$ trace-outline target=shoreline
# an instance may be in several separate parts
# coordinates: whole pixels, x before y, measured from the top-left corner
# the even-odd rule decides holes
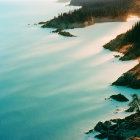
[[[40,23],[38,24],[43,24],[42,28],[50,28],[65,29],[83,28],[94,24],[97,23],[113,22],[123,22],[127,21],[127,18],[122,17],[112,18],[102,17],[104,18],[93,18],[90,20],[83,23],[66,24],[59,24],[56,22],[52,20],[45,22]],[[112,132],[111,131],[111,135],[106,133],[109,133],[107,132],[101,132],[101,135],[99,134],[97,138],[100,138],[101,137],[101,139],[106,137],[109,136],[109,139],[114,140],[118,140],[118,137],[121,140],[125,140],[126,138],[127,137],[121,137],[121,135],[112,136]],[[115,50],[122,53],[126,53],[127,49],[128,51],[130,47],[132,47],[130,44],[129,46],[125,46],[123,49],[119,50],[121,51]],[[131,115],[123,119],[122,119],[121,123],[122,123],[126,120],[128,119],[126,118],[131,118],[132,120],[134,119],[136,114],[135,114],[131,116],[135,116],[134,117],[134,118],[132,117],[133,118],[130,117]],[[118,121],[116,125],[115,124],[115,128],[117,124],[117,128],[120,122],[120,119],[115,119],[112,121]],[[130,138],[132,136],[130,132],[130,136],[128,137],[127,138]],[[89,133],[90,133],[94,130],[90,130]],[[120,35],[121,38],[124,34],[121,34],[123,35]],[[117,41],[117,43],[119,39],[120,41],[120,37]],[[138,84],[138,89],[140,88]],[[140,137],[140,135],[136,135],[139,137]],[[113,133],[116,133],[115,130]],[[119,133],[120,133],[119,129],[118,132]],[[101,130],[97,131],[100,132],[100,131]],[[122,41],[121,43],[123,44]],[[128,45],[127,43],[126,45]],[[139,129],[138,131],[140,131]],[[139,117],[139,114],[138,115]],[[114,128],[114,125],[113,126]],[[125,131],[125,128],[124,129]]]
[[[94,126],[95,127],[84,134],[90,135],[94,133],[92,132],[98,132],[98,134],[94,135],[95,138],[100,139],[105,139],[107,138],[109,140],[140,140],[140,104],[140,99],[139,95],[135,94],[131,95],[132,99],[129,103],[128,106],[130,108],[126,109],[125,109],[122,111],[130,114],[123,118],[118,118],[107,120],[103,122],[100,121]],[[124,95],[120,94],[116,95],[113,95],[106,99],[104,100],[108,100],[112,101],[110,98],[117,101],[118,102],[128,102],[129,100]],[[117,109],[118,113],[120,110],[121,109]]]
[[[133,68],[127,72],[125,73],[114,82],[113,81],[112,85],[121,86],[125,86],[136,89],[140,89],[140,63],[138,64]]]
[[[117,1],[113,3],[113,2],[109,0],[110,4],[105,3],[107,2],[102,1],[98,2],[99,1],[91,2],[90,0],[90,4],[86,3],[84,5],[84,1],[81,1],[82,3],[77,6],[81,6],[82,6],[81,8],[71,11],[64,13],[59,14],[53,18],[47,21],[38,23],[42,25],[41,27],[46,28],[68,29],[81,28],[88,27],[86,26],[94,25],[95,23],[114,22],[126,22],[129,15],[133,15],[140,16],[140,12],[139,11],[140,7],[140,3],[138,0],[134,0],[131,2],[127,2],[129,1],[125,0],[122,2],[117,2]],[[70,5],[74,6],[76,6],[78,5],[72,5],[73,1],[71,0]],[[114,8],[117,4],[117,6],[114,10]],[[77,1],[75,0],[74,3],[79,1]],[[104,7],[101,6],[104,5]]]
[[[85,133],[87,134],[91,134],[94,131],[99,132],[99,134],[95,135],[95,138],[102,139],[108,138],[110,140],[139,140],[140,138],[140,112],[136,113],[134,113],[128,116],[123,119],[120,119],[120,118],[108,120],[104,122],[98,122],[94,128]]]
[[[2,22],[2,41],[1,52],[2,67],[0,72],[1,78],[1,85],[3,85],[1,89],[1,109],[0,113],[1,121],[0,126],[4,129],[1,129],[1,137],[8,139],[14,138],[16,140],[19,138],[24,139],[31,139],[66,140],[74,139],[75,140],[86,139],[84,133],[95,125],[100,120],[106,121],[108,118],[117,117],[121,118],[125,116],[125,114],[121,112],[115,114],[117,108],[126,108],[115,101],[112,102],[103,100],[112,94],[117,93],[121,93],[129,98],[131,93],[138,93],[139,91],[122,87],[117,88],[110,85],[110,82],[115,80],[121,74],[136,64],[136,62],[120,63],[117,58],[113,63],[113,53],[110,52],[102,48],[102,44],[107,42],[121,32],[129,28],[133,24],[121,23],[110,23],[98,24],[81,29],[69,30],[73,35],[80,36],[76,38],[67,38],[51,33],[53,29],[43,29],[33,24],[43,19],[49,19],[61,11],[64,12],[69,10],[69,7],[65,7],[64,4],[57,3],[50,0],[38,2],[37,1],[29,2],[32,6],[28,7],[27,3],[23,4],[18,2],[12,5],[6,2],[2,7],[7,10],[3,11],[4,18],[7,22]],[[116,70],[117,66],[123,68],[119,72]],[[8,25],[12,22],[12,28]],[[30,26],[26,25],[30,22]],[[11,34],[11,37],[6,36]],[[21,15],[16,13],[22,13]]]
[[[119,60],[124,61],[134,60],[138,60],[138,64],[136,66],[125,73],[114,82],[113,81],[112,85],[123,86],[125,86],[136,89],[140,89],[140,51],[139,42],[139,38],[138,38],[140,22],[137,22],[132,28],[125,33],[119,35],[114,39],[112,40],[108,43],[103,46],[104,48],[109,50],[112,51],[118,52],[123,54],[124,55],[120,57],[119,55],[116,56],[114,56],[119,58]]]
[[[48,21],[44,22],[40,22],[37,24],[40,24],[42,28],[47,28],[62,29],[72,29],[79,28],[83,28],[93,25],[97,23],[101,23],[114,22],[126,22],[127,20],[127,18],[121,17],[114,18],[112,17],[103,17],[99,18],[93,17],[91,21],[86,21],[82,23],[77,23],[79,22],[72,24],[57,24],[57,22],[55,23],[56,22],[51,23]]]

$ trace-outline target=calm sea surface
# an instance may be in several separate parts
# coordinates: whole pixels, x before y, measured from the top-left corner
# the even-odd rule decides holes
[[[140,92],[140,90],[134,90],[129,88],[110,86],[110,84],[118,78],[118,77],[138,63],[137,61],[122,62],[112,56],[118,53],[111,52],[102,48],[102,45],[106,43],[121,33],[126,31],[135,23],[136,19],[131,20],[125,23],[106,23],[98,24],[82,29],[78,29],[70,30],[70,32],[79,37],[73,38],[67,38],[51,33],[52,29],[43,29],[38,25],[33,25],[39,22],[50,19],[62,12],[68,11],[75,8],[73,7],[68,7],[66,3],[58,3],[54,1],[42,0],[29,1],[11,0],[7,1],[0,1],[0,140],[84,140],[92,138],[86,136],[84,133],[93,127],[99,121],[118,117],[122,117],[127,114],[121,112],[117,114],[114,113],[117,108],[126,108],[126,104],[112,101],[105,101],[105,98],[111,95],[120,93],[124,94],[129,98],[131,94]]]

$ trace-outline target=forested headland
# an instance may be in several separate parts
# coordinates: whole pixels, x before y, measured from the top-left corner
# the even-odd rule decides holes
[[[140,57],[140,22],[138,22],[131,28],[133,29],[131,29],[125,33],[122,34],[117,36],[116,38],[112,40],[108,43],[105,46],[104,44],[104,48],[108,49],[112,51],[117,51],[124,54],[124,56],[119,59],[124,61],[127,60],[138,59],[136,58]]]
[[[45,27],[50,28],[70,29],[74,28],[85,27],[91,25],[92,25],[95,23],[101,22],[126,21],[128,15],[139,15],[140,5],[139,3],[135,3],[138,1],[136,0],[94,0],[87,0],[90,2],[83,2],[86,0],[79,0],[81,2],[76,4],[76,2],[77,0],[72,0],[71,3],[72,4],[77,5],[81,5],[82,7],[79,9],[65,13],[61,13],[57,16],[50,20],[45,22],[40,22],[40,24],[44,24],[42,26],[44,29]]]

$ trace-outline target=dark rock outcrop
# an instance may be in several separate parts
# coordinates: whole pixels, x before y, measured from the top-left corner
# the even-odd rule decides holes
[[[55,33],[59,33],[57,34],[67,37],[77,37],[68,32],[64,31],[61,29],[57,29],[51,32]]]
[[[93,132],[93,129],[92,129],[87,132],[85,132],[85,134],[89,134]]]
[[[114,85],[122,86],[126,86],[136,89],[140,89],[140,63],[132,69],[125,73],[113,83],[111,84]]]
[[[114,119],[109,121],[103,122],[105,123],[101,122],[100,122],[95,126],[94,130],[100,132],[100,134],[95,136],[95,137],[100,139],[107,138],[108,136],[108,140],[125,140],[129,139],[133,136],[138,137],[140,137],[140,113],[136,113],[134,114],[133,114],[123,119]]]
[[[125,102],[129,101],[124,95],[120,94],[116,95],[114,95],[110,96],[110,98],[120,102]]]
[[[108,136],[107,135],[106,133],[102,133],[97,135],[94,137],[100,139],[104,139]]]
[[[133,107],[129,107],[126,111],[125,109],[125,112],[134,112],[135,109]]]
[[[109,129],[112,125],[110,121],[107,121],[103,123],[102,122],[98,122],[98,123],[94,128],[95,131],[98,131],[103,133],[108,130],[108,127]]]

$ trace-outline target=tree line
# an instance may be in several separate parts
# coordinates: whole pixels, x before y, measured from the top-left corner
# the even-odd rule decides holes
[[[85,4],[82,8],[64,13],[59,14],[57,17],[55,17],[51,20],[48,22],[54,22],[54,21],[58,23],[59,24],[63,23],[64,24],[81,23],[92,20],[94,18],[109,17],[113,18],[120,17],[120,16],[125,18],[128,14],[128,9],[129,11],[130,3],[133,1],[131,0],[97,0],[92,3],[88,5]]]
[[[128,56],[132,55],[131,56],[132,58],[136,58],[140,56],[140,21],[138,22],[133,26],[131,30],[128,31],[125,36],[125,40],[128,44],[132,44],[133,45],[126,54]]]

